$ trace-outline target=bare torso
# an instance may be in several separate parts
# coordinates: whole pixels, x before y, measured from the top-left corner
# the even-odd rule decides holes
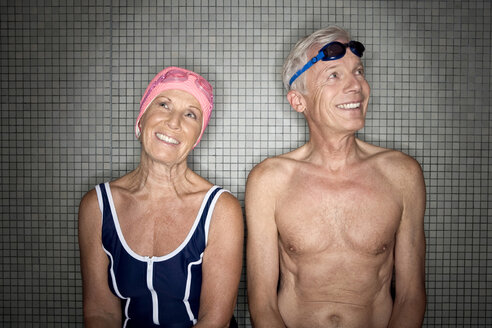
[[[398,229],[402,211],[401,197],[394,179],[382,169],[390,169],[385,164],[388,156],[393,156],[397,153],[368,145],[364,159],[337,172],[297,159],[295,152],[276,159],[281,167],[279,179],[282,191],[276,200],[275,218],[279,235],[280,278],[278,296],[278,306],[286,327],[386,327],[392,312],[392,299],[390,294],[395,236]]]

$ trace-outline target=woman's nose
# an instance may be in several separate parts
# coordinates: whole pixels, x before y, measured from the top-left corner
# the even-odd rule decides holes
[[[181,125],[181,115],[175,111],[173,113],[172,112],[168,118],[167,123],[167,124],[170,128],[175,129],[179,129]]]

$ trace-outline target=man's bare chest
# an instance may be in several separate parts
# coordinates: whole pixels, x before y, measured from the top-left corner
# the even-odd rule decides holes
[[[278,202],[275,215],[281,242],[287,251],[293,254],[312,253],[341,249],[376,255],[385,251],[392,246],[402,213],[400,198],[395,188],[370,179],[364,181],[348,180],[339,182],[333,181],[326,182],[307,179],[294,185]]]

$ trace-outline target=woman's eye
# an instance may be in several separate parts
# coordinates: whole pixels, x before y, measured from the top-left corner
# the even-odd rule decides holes
[[[358,69],[356,72],[357,75],[361,75],[364,76],[364,69]]]
[[[335,73],[331,73],[329,76],[330,79],[335,78],[339,77],[338,76],[338,73],[334,72]]]
[[[165,102],[163,102],[159,105],[162,107],[166,109],[169,109],[168,104]]]
[[[186,114],[186,116],[192,118],[192,119],[196,119],[196,115],[194,113],[190,112]]]

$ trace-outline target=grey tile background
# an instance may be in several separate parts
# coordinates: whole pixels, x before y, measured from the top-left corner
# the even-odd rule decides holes
[[[491,91],[491,2],[487,0],[453,1],[364,1],[360,0],[180,1],[55,0],[33,1],[0,0],[1,88],[0,324],[4,327],[55,327],[82,326],[81,284],[78,260],[77,229],[78,202],[84,193],[98,183],[113,179],[134,168],[139,160],[139,145],[133,135],[133,123],[137,115],[140,97],[151,78],[164,66],[175,65],[197,70],[214,84],[216,104],[210,125],[201,143],[190,156],[190,166],[206,178],[232,191],[243,204],[245,180],[250,169],[264,158],[285,152],[303,144],[308,136],[304,119],[289,108],[280,79],[281,65],[289,50],[298,38],[324,26],[336,24],[348,29],[355,39],[363,42],[367,49],[364,59],[372,92],[367,125],[358,135],[369,142],[403,151],[415,157],[424,169],[428,193],[425,225],[427,240],[426,277],[428,302],[425,327],[483,327],[492,325],[492,228],[490,119]],[[242,327],[249,327],[244,276],[240,288],[236,315]]]

